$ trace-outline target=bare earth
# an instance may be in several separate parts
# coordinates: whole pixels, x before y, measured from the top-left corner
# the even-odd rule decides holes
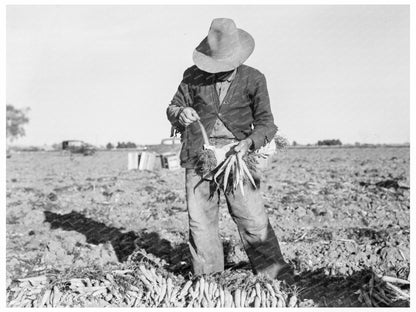
[[[190,267],[187,245],[188,230],[184,188],[184,170],[127,171],[127,152],[107,152],[103,151],[91,156],[70,156],[55,152],[13,154],[7,161],[7,286],[15,279],[50,272],[58,274],[80,268],[117,266],[139,248],[163,262],[166,269],[176,274],[189,275]],[[275,155],[262,178],[264,203],[286,259],[294,264],[301,277],[299,284],[302,300],[311,299],[318,306],[361,306],[354,292],[364,283],[369,270],[385,275],[408,279],[410,259],[409,147],[379,147],[374,148],[349,148],[289,149]],[[235,226],[223,201],[220,208],[220,223],[226,257],[227,268],[250,269]]]

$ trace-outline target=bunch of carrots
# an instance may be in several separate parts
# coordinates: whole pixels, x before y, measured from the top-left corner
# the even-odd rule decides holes
[[[223,189],[224,192],[234,191],[239,187],[244,196],[244,189],[243,184],[246,179],[256,188],[256,184],[246,162],[248,158],[239,156],[232,148],[239,143],[233,143],[220,147],[210,145],[206,131],[202,123],[198,120],[204,140],[204,144],[203,149],[199,155],[196,167],[196,172],[200,174],[203,180],[211,180],[216,184],[217,188]]]

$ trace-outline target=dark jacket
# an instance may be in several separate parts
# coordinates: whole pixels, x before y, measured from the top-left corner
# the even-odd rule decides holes
[[[179,124],[178,117],[183,107],[192,107],[198,114],[209,136],[213,129],[215,122],[218,117],[239,141],[248,137],[253,140],[254,149],[258,149],[272,140],[277,130],[270,107],[269,97],[265,78],[263,74],[254,68],[241,64],[237,69],[236,75],[221,106],[215,88],[215,75],[200,70],[195,66],[190,67],[184,73],[183,79],[167,110],[167,116],[173,127],[180,133],[183,144],[180,156],[182,166],[186,168],[193,168],[198,152],[203,148],[203,137],[199,126],[196,122],[185,128]]]

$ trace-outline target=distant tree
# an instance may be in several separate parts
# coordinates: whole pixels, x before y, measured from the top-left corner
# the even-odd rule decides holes
[[[131,142],[118,142],[116,147],[117,149],[124,148],[137,148],[137,145],[135,143]]]
[[[25,135],[24,125],[28,123],[30,119],[26,116],[30,108],[20,109],[16,109],[13,105],[7,104],[6,109],[6,136],[10,143],[11,142]]]
[[[332,139],[330,140],[326,140],[318,141],[317,144],[319,146],[327,146],[342,145],[342,142],[338,139]]]
[[[292,146],[297,146],[299,144],[295,141],[293,141],[292,144]]]
[[[112,143],[108,143],[106,146],[106,149],[110,150],[114,148],[114,145]]]
[[[133,142],[128,142],[127,144],[127,148],[135,148],[138,146]]]

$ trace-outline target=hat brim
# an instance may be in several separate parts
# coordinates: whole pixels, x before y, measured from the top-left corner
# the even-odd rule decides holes
[[[224,59],[216,59],[201,52],[196,48],[193,53],[193,60],[195,65],[200,69],[206,72],[211,73],[215,73],[229,71],[233,70],[245,62],[252,53],[255,46],[255,42],[253,37],[248,33],[242,29],[238,29],[239,35],[239,44],[230,56]],[[199,46],[206,45],[207,38],[206,36]]]

